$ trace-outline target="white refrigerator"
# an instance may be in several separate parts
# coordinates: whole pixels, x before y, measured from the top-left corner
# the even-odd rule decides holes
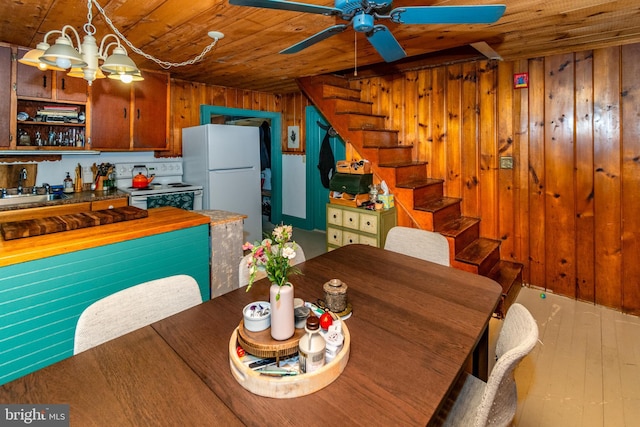
[[[223,210],[246,215],[244,222],[244,240],[252,243],[262,240],[262,226],[260,164],[260,136],[258,127],[209,124],[182,129],[183,178],[186,183],[203,185],[203,210]]]

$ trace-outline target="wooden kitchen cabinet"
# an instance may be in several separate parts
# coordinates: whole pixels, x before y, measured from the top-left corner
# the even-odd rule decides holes
[[[10,146],[10,144],[14,137],[11,131],[12,113],[11,109],[12,105],[10,101],[11,97],[11,53],[12,55],[11,48],[7,46],[0,46],[0,101],[0,128],[0,148],[6,148]]]
[[[168,142],[168,111],[169,77],[168,73],[159,73],[144,71],[143,76],[145,80],[128,84],[109,79],[105,79],[94,82],[91,91],[92,122],[91,145],[92,149],[118,151],[141,150],[165,150]]]
[[[168,112],[169,76],[165,73],[158,73],[144,72],[143,76],[145,80],[134,84],[133,146],[134,149],[139,149],[162,150],[166,149],[168,144]]]
[[[131,110],[130,102],[131,86],[108,78],[94,81],[91,90],[91,106],[92,112],[91,135],[91,149],[100,150],[128,151],[130,147],[130,124]]]
[[[384,247],[386,236],[389,230],[396,225],[396,212],[395,208],[388,209],[379,211],[375,211],[329,203],[327,206],[327,225],[326,229],[327,243],[327,250],[331,250],[341,246],[352,244],[365,244],[378,247]]]

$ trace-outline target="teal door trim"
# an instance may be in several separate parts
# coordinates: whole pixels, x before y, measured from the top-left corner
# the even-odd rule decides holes
[[[271,221],[275,224],[282,222],[282,171],[281,128],[281,113],[216,106],[215,105],[200,105],[200,124],[211,124],[211,114],[222,115],[263,118],[271,120],[271,169],[272,173],[271,216]]]

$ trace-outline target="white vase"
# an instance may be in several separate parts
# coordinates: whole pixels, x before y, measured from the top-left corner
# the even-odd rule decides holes
[[[271,322],[271,335],[274,340],[285,340],[290,338],[294,335],[295,329],[294,304],[294,292],[293,285],[289,282],[281,287],[276,284],[272,284],[270,290]],[[279,291],[280,297],[276,300]]]

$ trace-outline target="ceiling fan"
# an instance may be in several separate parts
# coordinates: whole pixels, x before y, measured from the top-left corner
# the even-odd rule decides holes
[[[397,24],[488,24],[497,21],[504,12],[506,5],[476,5],[399,7],[391,10],[392,0],[385,1],[367,0],[335,0],[335,7],[331,7],[283,0],[228,0],[231,5],[257,7],[336,16],[349,23],[334,25],[280,52],[282,54],[289,54],[296,53],[319,42],[344,31],[352,25],[355,31],[364,33],[368,40],[386,62],[392,62],[406,57],[406,53],[393,35],[385,25],[375,23],[376,20],[387,19]]]

